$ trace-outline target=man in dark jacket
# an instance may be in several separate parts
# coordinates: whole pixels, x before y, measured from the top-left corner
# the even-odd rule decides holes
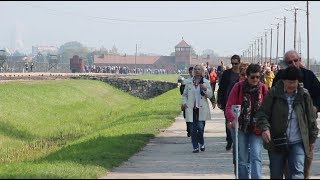
[[[319,112],[320,110],[320,82],[312,71],[307,69],[302,65],[302,61],[301,58],[298,53],[294,50],[289,50],[291,51],[286,52],[284,56],[284,61],[288,67],[292,66],[297,67],[298,67],[302,73],[302,77],[303,87],[308,90],[311,97],[313,101],[314,111]],[[313,157],[313,151],[312,151],[310,156],[306,157],[305,166],[305,170],[304,175],[305,173],[305,178],[309,178],[310,173],[310,169]],[[272,86],[276,84],[278,80],[282,79],[283,73],[284,73],[284,69],[280,69],[274,78]],[[287,173],[286,176],[287,178]]]
[[[219,109],[225,111],[226,102],[227,102],[229,94],[234,84],[234,81],[238,80],[240,71],[239,69],[240,65],[240,56],[238,55],[233,55],[231,58],[231,60],[232,68],[224,71],[222,74],[221,80],[220,78],[219,81],[219,87],[217,97],[217,102]],[[226,135],[226,139],[227,143],[226,150],[231,150],[232,144],[232,138],[231,133],[228,127],[227,126],[227,118],[225,118]]]

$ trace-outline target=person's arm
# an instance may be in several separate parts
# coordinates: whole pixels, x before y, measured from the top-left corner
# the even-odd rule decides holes
[[[213,95],[212,89],[209,81],[207,79],[205,82],[206,89],[205,93],[205,97],[209,98],[210,99]]]
[[[180,94],[182,95],[184,91],[185,85],[186,84],[181,84],[180,89]]]
[[[231,90],[231,91],[228,98],[226,105],[226,117],[228,122],[233,122],[235,119],[234,115],[233,115],[231,106],[234,105],[235,105],[239,104],[238,99],[239,99],[240,89],[241,87],[239,82],[235,84]]]
[[[224,71],[221,76],[221,79],[219,79],[219,86],[217,94],[217,103],[219,108],[221,109],[223,107],[221,107],[224,100],[226,88],[225,85],[226,87],[226,79],[227,71]]]
[[[319,131],[318,126],[317,128],[316,114],[313,109],[313,105],[311,97],[309,93],[307,91],[304,96],[305,96],[305,104],[306,108],[304,109],[308,112],[305,112],[307,116],[308,123],[309,137],[309,144],[314,144],[317,138]]]
[[[260,107],[258,109],[255,115],[255,116],[257,119],[257,126],[262,133],[265,131],[270,131],[270,126],[271,128],[270,121],[271,121],[270,119],[271,117],[274,104],[273,100],[274,101],[275,100],[274,95],[274,90],[272,89],[268,91],[268,92],[264,98],[262,103]]]
[[[186,86],[184,89],[182,96],[182,103],[183,109],[184,109],[188,108],[187,104],[188,96],[188,88],[186,83],[185,87]]]
[[[311,91],[314,101],[313,99],[314,104],[313,104],[316,108],[318,113],[319,111],[320,113],[320,83],[318,79],[312,71],[312,89],[311,87],[312,93]]]

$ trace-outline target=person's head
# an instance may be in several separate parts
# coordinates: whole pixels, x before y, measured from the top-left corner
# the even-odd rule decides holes
[[[299,67],[297,68],[302,67],[301,61],[301,57],[300,56],[297,52],[298,51],[292,50],[288,51],[287,51],[284,56],[284,61],[290,68],[290,66]]]
[[[192,76],[193,68],[194,67],[189,67],[188,72],[189,70],[189,75]]]
[[[271,67],[266,67],[265,69],[265,73],[268,75],[270,75],[271,69]]]
[[[248,82],[251,86],[255,86],[258,85],[260,78],[260,68],[259,64],[251,64],[247,67],[246,71],[246,75],[247,75]]]
[[[200,76],[204,77],[205,75],[205,73],[204,66],[200,64],[198,64],[194,66],[193,71],[193,76],[195,76],[200,77]]]
[[[246,78],[247,77],[246,74],[246,70],[249,64],[247,63],[245,63],[241,62],[240,65],[239,69],[240,73],[240,75],[242,78]]]
[[[285,92],[289,94],[293,93],[297,88],[299,83],[302,79],[302,74],[301,70],[297,67],[293,66],[288,66],[284,71],[282,75],[282,79],[284,84]]]
[[[238,55],[234,55],[231,57],[231,61],[232,69],[235,71],[239,70],[240,62],[240,56]]]

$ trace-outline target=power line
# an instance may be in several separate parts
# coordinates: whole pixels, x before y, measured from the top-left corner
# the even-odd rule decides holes
[[[256,14],[278,10],[277,8],[280,8],[286,7],[292,5],[298,4],[300,3],[295,3],[281,6],[279,7],[279,6],[267,9],[264,10],[251,12],[238,15],[227,16],[199,19],[179,20],[141,20],[129,19],[113,18],[101,17],[86,15],[75,13],[70,12],[60,11],[53,9],[41,6],[35,5],[29,3],[21,2],[16,2],[18,3],[26,5],[31,7],[36,8],[44,9],[61,13],[72,15],[76,15],[77,17],[82,16],[84,16],[88,18],[95,19],[120,22],[125,22],[144,23],[177,23],[196,22],[211,21],[216,20],[229,19],[241,17],[251,15]]]

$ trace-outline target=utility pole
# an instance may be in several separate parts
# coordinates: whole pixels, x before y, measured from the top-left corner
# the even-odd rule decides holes
[[[284,40],[283,53],[283,60],[284,58],[285,52],[286,38],[286,16],[284,16]]]
[[[258,37],[258,45],[257,43],[258,49],[257,62],[258,64],[260,57],[260,48],[259,50],[260,43],[260,39]]]
[[[297,13],[297,9],[295,6],[294,11],[294,50],[296,50],[296,31],[297,21],[296,17]]]
[[[254,61],[254,52],[253,43],[252,43],[251,47],[252,51],[251,49],[252,59],[252,64]]]
[[[267,61],[267,32],[265,32],[265,62],[264,63],[268,62]]]
[[[278,48],[279,44],[278,46],[279,42],[279,22],[277,25],[277,44],[276,57],[276,64],[278,64]]]
[[[263,57],[263,37],[261,35],[261,55],[260,62],[262,65]]]
[[[272,57],[272,27],[271,30],[271,34],[270,47],[270,60],[269,61],[271,65]]]
[[[256,63],[257,51],[257,40],[254,40],[254,63]]]
[[[309,54],[309,3],[307,0],[307,13],[306,11],[307,19],[307,68],[310,69],[310,65]]]
[[[299,40],[298,47],[298,51],[301,58],[301,33],[299,31],[299,38],[298,42]]]
[[[286,38],[286,16],[282,17],[284,18],[280,18],[276,17],[276,19],[281,20],[283,20],[283,25],[284,29],[283,36],[283,56],[281,57],[284,57],[285,52]]]
[[[294,13],[294,50],[296,50],[296,39],[297,25],[297,10],[304,10],[297,7],[293,7],[295,8],[290,10],[286,9],[284,10],[289,11],[293,11]]]

